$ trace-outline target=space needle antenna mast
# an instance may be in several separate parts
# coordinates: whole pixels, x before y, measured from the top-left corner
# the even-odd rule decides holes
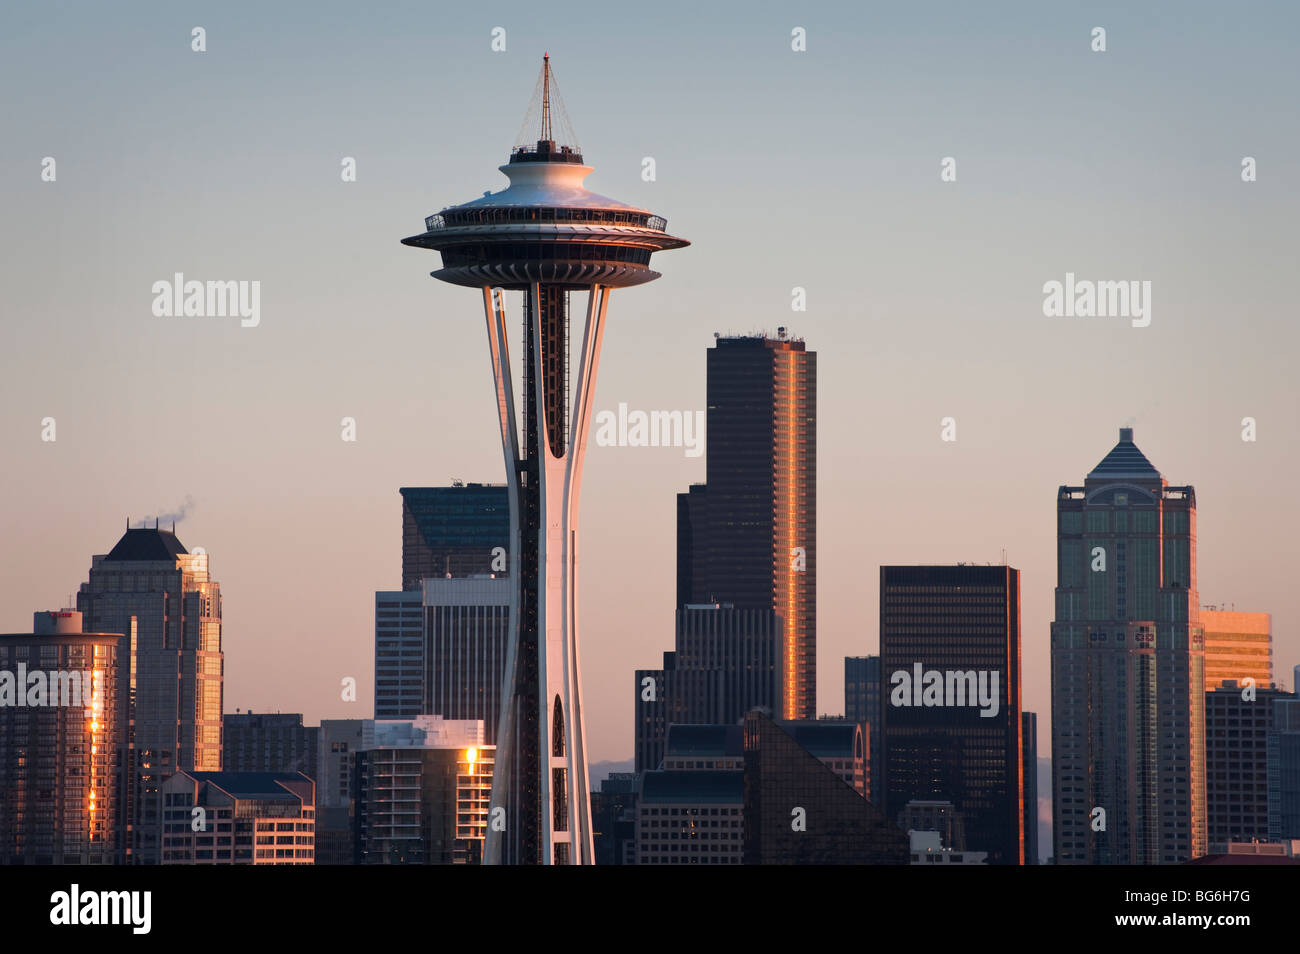
[[[665,220],[649,211],[590,192],[582,185],[590,173],[572,132],[546,55],[523,131],[501,171],[510,180],[509,187],[426,217],[424,233],[403,239],[402,244],[439,251],[443,265],[431,275],[451,284],[478,289],[482,296],[510,506],[510,631],[497,732],[491,808],[483,849],[484,863],[594,864],[578,634],[579,496],[602,340],[612,290],[646,283],[661,276],[649,268],[652,253],[690,244],[667,233]],[[518,423],[506,320],[505,292],[519,292],[523,310],[521,428]],[[585,314],[570,382],[569,299],[573,292],[586,294]]]
[[[544,53],[543,70],[542,121],[540,139],[548,141],[552,140],[550,108],[550,76],[549,53]]]

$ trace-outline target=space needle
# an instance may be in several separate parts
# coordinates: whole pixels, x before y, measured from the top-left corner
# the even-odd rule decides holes
[[[507,480],[511,530],[509,564],[515,581],[511,599],[509,644],[484,863],[594,864],[577,625],[579,496],[603,333],[612,289],[644,284],[661,276],[649,266],[653,252],[684,247],[688,241],[668,235],[664,218],[584,189],[583,182],[590,174],[564,112],[546,54],[523,132],[501,171],[510,180],[507,188],[426,217],[424,233],[403,239],[403,244],[440,251],[443,267],[431,274],[444,282],[481,289]],[[521,452],[505,313],[505,291],[523,292],[523,447]],[[570,374],[570,296],[575,292],[587,294],[575,374]]]

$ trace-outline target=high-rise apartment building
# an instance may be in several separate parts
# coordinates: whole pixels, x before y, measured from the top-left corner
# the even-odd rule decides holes
[[[121,688],[120,717],[126,730],[118,743],[124,783],[119,824],[127,833],[127,863],[156,864],[161,860],[158,843],[161,780],[177,771],[219,771],[222,767],[222,714],[223,666],[220,586],[210,578],[207,552],[188,552],[173,532],[154,529],[129,529],[107,555],[94,555],[88,581],[82,584],[76,600],[86,630],[124,634],[117,681]]]
[[[121,861],[119,802],[121,738],[124,732],[118,655],[122,652],[120,634],[82,633],[82,614],[69,610],[36,613],[33,634],[0,634],[0,865],[21,864],[71,865],[114,864]]]
[[[884,763],[883,804],[891,819],[912,800],[949,800],[963,817],[969,850],[987,852],[989,864],[1023,864],[1023,763],[1021,691],[1020,571],[1008,566],[950,566],[881,566],[880,629]]]
[[[1232,680],[1244,686],[1247,678],[1253,679],[1257,687],[1270,687],[1273,683],[1271,632],[1271,614],[1201,609],[1199,614],[1204,636],[1205,692],[1216,690],[1226,680]],[[1211,833],[1211,840],[1221,841]]]
[[[782,710],[776,715],[788,719],[812,719],[816,714],[816,354],[780,328],[777,336],[720,337],[707,353],[707,483],[693,486],[678,498],[678,604],[727,603],[739,609],[770,610],[782,619]]]
[[[1054,782],[1054,856],[1057,864],[1147,864],[1187,862],[1208,852],[1206,819],[1204,639],[1198,617],[1195,492],[1191,486],[1170,486],[1134,443],[1132,428],[1121,428],[1119,442],[1086,477],[1083,486],[1061,486],[1057,498],[1058,572],[1052,643],[1052,755]]]
[[[450,721],[430,715],[407,721],[374,721],[363,748],[353,756],[354,777],[352,799],[356,864],[480,864],[489,818],[495,748],[485,744],[485,725],[479,720]]]

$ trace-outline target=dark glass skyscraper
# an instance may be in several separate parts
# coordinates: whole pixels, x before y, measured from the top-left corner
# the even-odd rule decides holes
[[[724,602],[742,609],[769,609],[783,620],[781,716],[790,720],[816,717],[816,354],[781,330],[778,336],[723,337],[707,352],[707,483],[678,496],[678,604]]]
[[[464,577],[469,575],[508,572],[510,521],[508,491],[505,485],[471,483],[447,487],[400,488],[403,504],[402,590],[418,591],[424,578]],[[493,553],[495,548],[501,548],[495,561]]]
[[[1120,428],[1119,442],[1078,486],[1060,486],[1057,499],[1058,569],[1055,616],[1052,626],[1052,745],[1055,862],[1059,864],[1150,864],[1187,862],[1208,852],[1206,821],[1204,640],[1198,617],[1195,492],[1191,486],[1170,486],[1134,443],[1132,428]]]
[[[1019,570],[1006,566],[881,566],[880,626],[884,752],[884,805],[889,818],[895,818],[911,800],[950,800],[964,820],[968,849],[988,852],[989,864],[1023,864],[1023,803]]]

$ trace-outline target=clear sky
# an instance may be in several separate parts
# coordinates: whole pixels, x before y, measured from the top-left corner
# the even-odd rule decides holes
[[[1200,600],[1272,613],[1278,677],[1300,662],[1296,360],[1297,11],[1291,4],[397,3],[268,3],[7,4],[0,16],[0,449],[0,631],[28,631],[33,610],[60,607],[132,520],[187,508],[178,537],[207,551],[224,596],[225,709],[302,711],[308,719],[372,716],[374,590],[400,587],[400,486],[504,479],[479,296],[429,278],[438,256],[399,245],[432,212],[506,185],[500,173],[548,49],[597,191],[656,211],[693,246],[656,257],[660,281],[613,295],[595,408],[702,410],[712,334],[790,328],[819,353],[819,711],[841,713],[843,656],[876,652],[880,564],[1007,560],[1022,571],[1025,707],[1040,713],[1040,752],[1048,754],[1055,496],[1059,484],[1080,483],[1131,421],[1138,445],[1170,481],[1198,491]],[[634,668],[654,666],[672,643],[675,493],[704,477],[704,460],[674,448],[590,448],[584,484],[581,643],[591,761],[631,757]],[[1152,324],[1043,317],[1043,283],[1078,278],[1152,282]],[[154,317],[152,286],[179,271],[189,279],[261,281],[261,322]],[[340,700],[340,679],[358,679],[358,703]],[[956,418],[957,441],[940,441],[941,418]],[[342,417],[357,419],[357,441],[340,440]],[[791,312],[793,287],[807,289],[807,312]],[[356,158],[357,182],[341,182],[342,158]],[[792,28],[807,30],[807,52],[791,51]],[[940,181],[942,158],[956,159],[957,181]],[[1241,181],[1244,156],[1256,158],[1258,181]],[[1106,53],[1091,51],[1093,27],[1106,28]],[[1240,440],[1246,416],[1257,419],[1258,441]],[[206,53],[190,49],[194,26],[206,29]],[[506,29],[506,52],[492,52],[493,27]],[[43,157],[56,159],[56,181],[41,181]],[[41,440],[43,418],[56,418],[56,441]],[[640,178],[645,156],[656,159],[656,181]]]

